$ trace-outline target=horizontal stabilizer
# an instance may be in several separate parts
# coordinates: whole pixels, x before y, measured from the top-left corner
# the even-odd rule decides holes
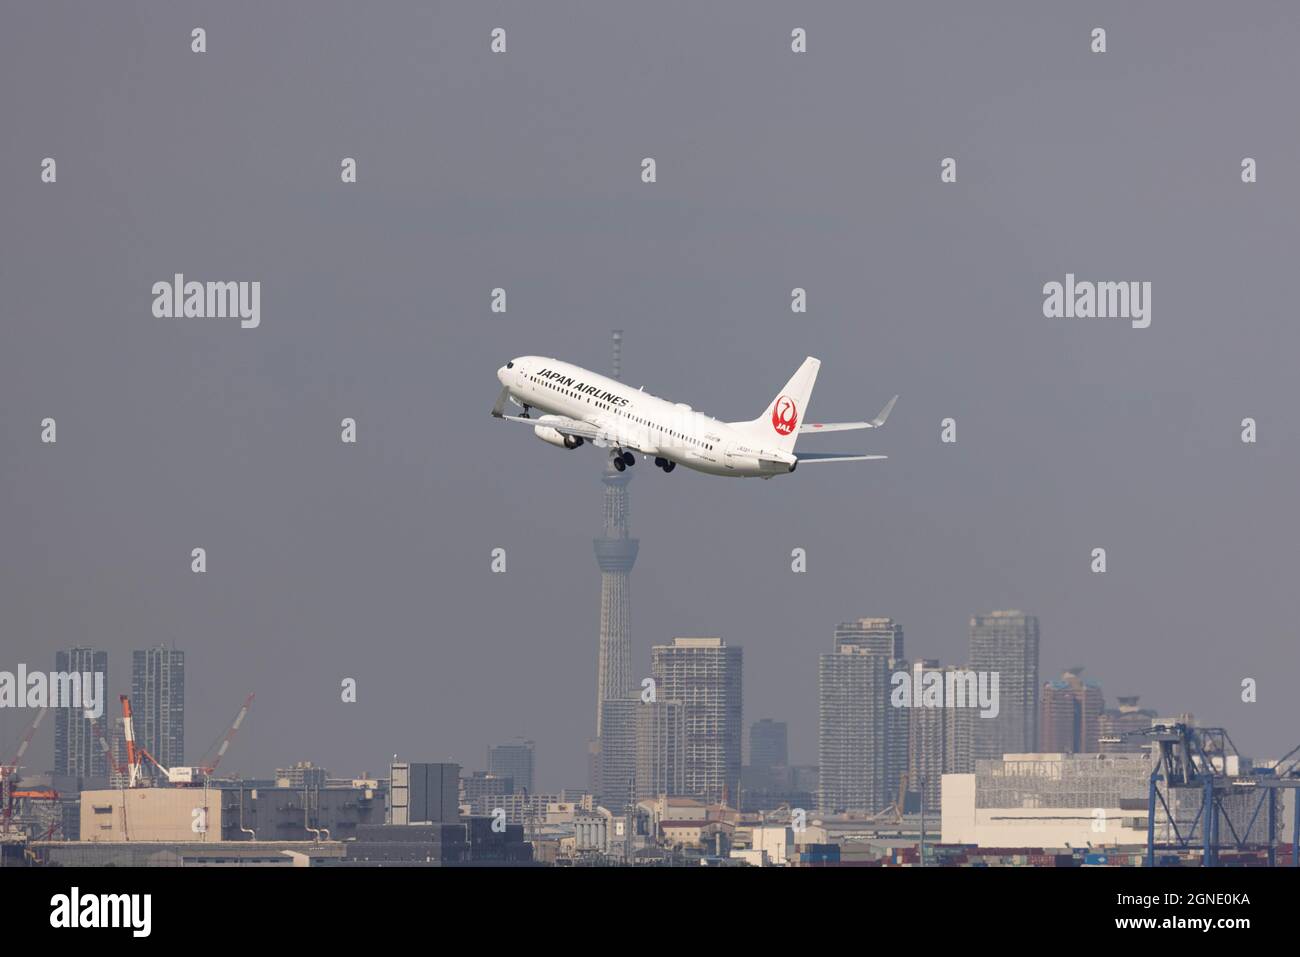
[[[881,460],[886,459],[886,455],[861,455],[834,453],[802,453],[797,456],[797,464],[827,462],[854,461]]]
[[[805,423],[799,427],[800,434],[823,432],[832,432],[879,428],[883,426],[898,399],[898,395],[894,395],[875,418],[869,421],[832,423]]]

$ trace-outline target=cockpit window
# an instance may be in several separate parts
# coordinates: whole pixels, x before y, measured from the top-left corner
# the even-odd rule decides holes
[[[512,361],[508,361],[505,368],[509,369],[513,368],[513,363]]]

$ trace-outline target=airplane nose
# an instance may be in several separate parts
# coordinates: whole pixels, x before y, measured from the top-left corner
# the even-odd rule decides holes
[[[507,384],[506,378],[507,374],[507,370],[505,366],[503,366],[498,369],[497,375],[498,379],[503,385]]]

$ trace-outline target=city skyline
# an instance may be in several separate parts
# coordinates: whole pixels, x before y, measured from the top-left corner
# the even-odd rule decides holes
[[[1018,611],[995,611],[971,617],[967,663],[943,662],[935,658],[894,658],[895,654],[903,651],[903,625],[891,618],[866,616],[830,627],[832,653],[820,655],[821,668],[847,650],[859,652],[877,662],[873,673],[876,717],[871,719],[882,734],[871,745],[879,750],[878,781],[870,795],[873,802],[894,796],[900,772],[910,774],[909,790],[917,790],[917,771],[939,767],[942,772],[965,769],[977,758],[975,738],[981,722],[976,708],[930,710],[918,707],[899,708],[890,704],[891,680],[901,671],[974,672],[970,663],[981,635],[976,622],[1031,619],[1037,636],[1037,618]],[[1077,702],[1068,718],[1071,747],[1048,747],[1063,740],[1051,735],[1064,733],[1039,726],[1034,739],[1021,748],[1010,747],[1000,753],[1084,751],[1106,736],[1151,726],[1151,718],[1191,714],[1176,708],[1164,712],[1138,707],[1139,695],[1105,695],[1105,688],[1095,679],[1082,680],[1083,667],[1073,666],[1061,670],[1062,677],[1038,682],[1037,694],[1043,696],[1039,717],[1048,715],[1050,707],[1045,696],[1070,688],[1090,693],[1089,704],[1082,712]],[[653,648],[651,672],[655,679],[657,695],[664,695],[649,706],[636,692],[606,701],[620,715],[617,730],[622,763],[618,772],[625,780],[628,799],[642,788],[634,777],[644,758],[641,742],[649,735],[663,747],[663,706],[681,707],[679,685],[666,681],[665,664],[654,664],[675,648],[727,648],[724,639],[677,637],[667,644]],[[160,702],[145,689],[146,674],[159,689],[165,661],[173,661],[180,672],[169,681],[180,684],[179,700],[172,699],[170,720],[183,729],[185,722],[184,695],[184,650],[159,646],[131,651],[133,664],[130,692],[136,714],[137,740],[145,744],[146,734],[159,735],[140,715],[152,709],[158,712]],[[486,745],[487,758],[479,772],[518,778],[518,789],[546,791],[574,790],[573,783],[537,788],[534,784],[536,742],[519,737]],[[820,753],[813,762],[808,755],[789,756],[788,719],[767,717],[752,721],[744,718],[736,723],[736,738],[724,746],[732,751],[733,769],[751,736],[763,725],[778,727],[789,767],[821,766]],[[99,734],[117,751],[120,747],[120,719],[115,706],[94,722]],[[107,664],[107,653],[93,649],[82,648],[58,652],[55,665],[87,660]],[[680,792],[670,789],[669,793],[689,794],[682,765],[663,770],[652,758],[653,778],[661,781],[665,772],[671,780],[683,780]],[[87,731],[84,742],[95,744],[90,767],[97,770],[93,777],[112,776],[113,770]],[[1134,750],[1134,745],[1115,743],[1090,748],[1101,751]],[[81,725],[57,708],[53,724]],[[184,741],[167,740],[166,748],[184,749]],[[645,711],[656,711],[657,702],[661,714],[647,723]],[[596,781],[592,792],[600,799],[603,781]],[[933,800],[935,779],[931,773],[927,789]],[[741,714],[747,713],[742,691],[738,703]],[[266,769],[254,769],[247,777],[259,777]],[[511,768],[526,768],[523,774],[508,774]],[[718,780],[730,775],[740,780],[733,770],[728,770]],[[672,744],[686,753],[684,736],[680,745]],[[826,734],[823,712],[820,735]],[[28,772],[37,770],[29,757]],[[61,774],[58,763],[49,768]],[[825,706],[819,693],[818,709]],[[867,704],[855,698],[855,707]],[[112,704],[116,703],[116,694],[109,694]],[[1035,656],[1033,671],[1040,670]],[[163,765],[180,763],[174,758]],[[284,760],[300,761],[298,755]],[[364,773],[353,768],[353,775]],[[474,769],[472,761],[464,767]]]

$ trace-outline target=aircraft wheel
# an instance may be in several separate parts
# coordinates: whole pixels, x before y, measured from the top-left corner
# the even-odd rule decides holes
[[[633,466],[636,460],[634,455],[630,452],[624,451],[622,455],[622,461],[625,466]]]
[[[625,471],[626,466],[622,458],[617,459],[613,460],[614,468],[619,472]]]
[[[676,463],[670,460],[669,459],[663,467],[664,473],[670,473],[676,467]]]

